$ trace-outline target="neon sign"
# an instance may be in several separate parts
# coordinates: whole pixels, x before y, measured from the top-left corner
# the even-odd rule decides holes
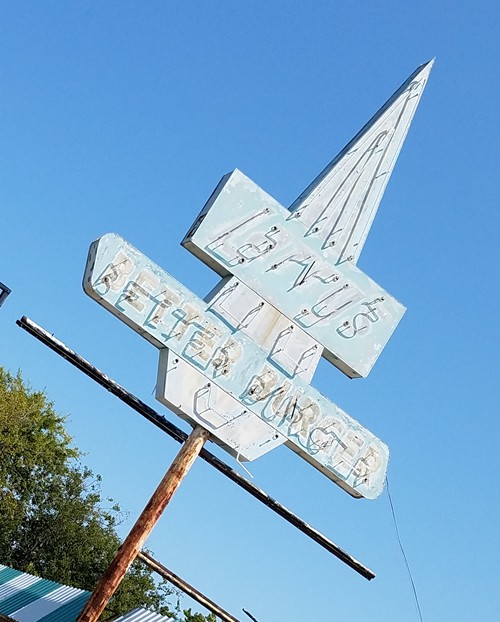
[[[277,308],[292,322],[302,329],[325,348],[324,356],[350,377],[367,376],[405,311],[404,307],[349,261],[336,266],[323,257],[303,235],[303,225],[298,219],[239,171],[235,171],[222,180],[211,199],[182,244],[223,276],[230,274],[261,295],[263,299]]]
[[[204,302],[116,234],[106,234],[91,246],[84,281],[84,291],[161,350],[159,396],[165,387],[161,380],[167,376],[169,368],[178,366],[182,362],[201,374],[203,385],[185,397],[185,401],[192,399],[194,404],[192,414],[234,454],[248,450],[251,459],[284,442],[305,459],[354,496],[373,497],[383,485],[388,458],[387,446],[296,374],[292,377],[281,364],[241,331],[234,331],[212,311],[209,303]],[[219,408],[218,416],[211,406],[226,393],[226,409]],[[256,424],[256,430],[241,446],[235,444]],[[230,432],[241,423],[244,427],[235,434]],[[275,357],[283,351],[277,343]]]
[[[310,385],[321,355],[351,378],[367,377],[404,313],[404,306],[355,266],[432,67],[432,62],[419,67],[354,138],[296,200],[289,211],[238,170],[225,175],[181,243],[224,278],[203,301],[118,235],[109,233],[91,245],[84,280],[85,292],[160,349],[156,398],[192,424],[200,424],[211,432],[212,439],[237,458],[250,461],[284,443],[354,497],[376,498],[383,489],[389,454],[385,444]]]

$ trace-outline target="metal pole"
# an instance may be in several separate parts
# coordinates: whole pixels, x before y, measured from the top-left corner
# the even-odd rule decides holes
[[[8,296],[11,292],[11,291],[7,286],[0,282],[0,307],[2,306]]]
[[[138,554],[161,515],[202,449],[203,445],[210,436],[209,432],[200,426],[196,426],[182,447],[127,537],[120,547],[111,563],[101,578],[78,618],[76,622],[96,622],[123,579],[128,569]]]
[[[181,590],[200,604],[206,608],[212,613],[217,616],[224,622],[239,622],[236,618],[224,610],[215,603],[184,580],[160,563],[147,553],[140,551],[137,557],[139,559],[155,572]]]
[[[186,433],[116,382],[47,331],[25,316],[15,323],[69,362],[178,442],[183,443],[187,437]],[[371,580],[376,576],[374,572],[333,542],[263,490],[245,478],[226,463],[204,448],[200,453],[200,457],[229,479],[245,490],[251,495],[336,557],[366,579]]]

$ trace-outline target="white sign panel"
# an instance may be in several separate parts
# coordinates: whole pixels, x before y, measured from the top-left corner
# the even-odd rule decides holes
[[[324,356],[350,377],[363,377],[368,374],[405,311],[404,307],[353,264],[332,265],[302,237],[303,226],[293,215],[242,173],[237,170],[224,177],[182,244],[222,275],[233,274],[324,347]]]
[[[322,355],[351,378],[367,376],[404,313],[406,308],[355,266],[432,67],[432,61],[418,68],[287,210],[237,169],[223,178],[184,239],[182,244],[224,277],[204,302],[117,235],[107,234],[91,246],[84,282],[86,292],[160,349],[156,398],[190,423],[200,424],[210,431],[214,441],[240,460],[252,460],[284,443],[354,497],[376,498],[383,489],[389,454],[385,444],[309,385]]]
[[[175,413],[190,423],[197,422],[211,432],[214,441],[236,458],[244,461],[256,459],[288,440],[265,421],[246,408],[232,395],[213,382],[204,374],[167,348],[162,348],[160,354],[156,392],[156,398]]]
[[[106,234],[91,246],[84,279],[84,288],[89,295],[159,348],[165,348],[206,377],[207,381],[233,397],[239,405],[234,411],[226,414],[228,421],[225,426],[212,412],[210,393],[199,392],[190,412],[201,415],[197,422],[204,421],[207,428],[227,446],[231,446],[234,434],[226,435],[223,430],[249,411],[283,437],[289,447],[351,494],[358,497],[374,498],[382,491],[389,454],[386,445],[297,375],[292,380],[282,364],[273,364],[280,348],[271,356],[241,331],[235,331],[211,311],[208,304],[200,299],[128,243],[115,234]],[[168,367],[170,354],[164,364]]]

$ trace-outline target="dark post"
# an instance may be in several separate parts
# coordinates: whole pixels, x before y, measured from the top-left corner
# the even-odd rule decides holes
[[[0,308],[8,296],[11,292],[11,291],[7,286],[0,282]]]

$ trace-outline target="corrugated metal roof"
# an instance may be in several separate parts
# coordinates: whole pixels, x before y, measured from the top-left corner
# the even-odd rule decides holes
[[[157,613],[152,612],[141,608],[136,608],[130,612],[113,620],[113,622],[176,622],[172,618],[168,618]]]
[[[69,587],[61,584],[18,571],[0,564],[0,613],[9,616],[19,622],[73,622],[89,597],[90,592],[76,588]]]
[[[70,587],[34,576],[5,566],[0,563],[0,613],[13,619],[18,622],[74,622],[91,594],[87,591]],[[142,608],[136,608],[130,612],[115,619],[114,622],[175,622],[174,620]]]

